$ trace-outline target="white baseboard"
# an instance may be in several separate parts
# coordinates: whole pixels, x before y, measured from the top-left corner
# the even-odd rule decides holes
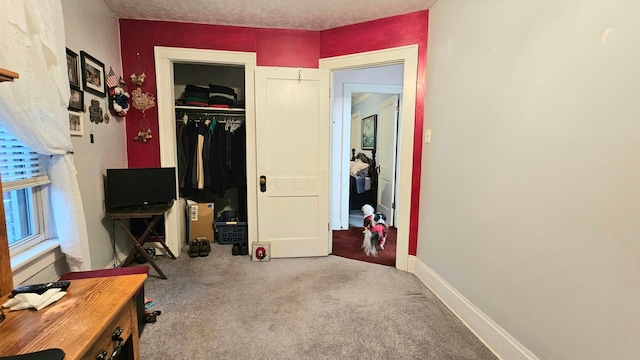
[[[414,256],[410,256],[409,261],[409,271],[415,274],[448,308],[500,359],[515,359],[538,360],[538,357],[521,344],[487,315],[479,309],[432,269],[418,258]]]

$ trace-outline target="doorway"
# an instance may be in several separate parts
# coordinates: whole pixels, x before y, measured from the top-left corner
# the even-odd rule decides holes
[[[333,230],[332,254],[361,261],[395,267],[397,231],[395,227],[394,206],[396,187],[396,150],[398,121],[401,85],[380,85],[362,84],[356,88],[367,88],[385,92],[375,93],[353,91],[354,85],[345,85],[344,101],[350,104],[350,126],[345,129],[344,137],[348,137],[352,155],[349,174],[349,192],[347,230]],[[371,205],[377,213],[386,215],[387,237],[384,249],[378,246],[377,257],[367,256],[362,249],[363,239],[363,216],[362,207],[365,203]],[[363,135],[363,123],[375,120],[373,144],[366,144]],[[394,70],[386,67],[375,67],[377,73]],[[398,72],[398,81],[402,81],[402,72]]]
[[[402,65],[402,80],[401,84],[403,97],[401,105],[398,132],[398,155],[397,172],[400,179],[396,198],[397,224],[396,268],[408,272],[409,260],[409,227],[411,196],[411,186],[400,186],[400,184],[410,184],[413,174],[413,143],[415,120],[418,50],[418,45],[411,45],[402,47],[336,57],[320,59],[320,68],[330,70],[332,79],[332,145],[331,178],[332,204],[331,208],[332,230],[338,230],[342,228],[348,228],[348,204],[349,182],[350,138],[344,135],[344,126],[350,126],[351,116],[350,107],[345,111],[343,103],[345,84],[335,80],[338,73],[345,70],[356,70],[391,65]],[[371,79],[364,79],[360,83],[368,83]]]

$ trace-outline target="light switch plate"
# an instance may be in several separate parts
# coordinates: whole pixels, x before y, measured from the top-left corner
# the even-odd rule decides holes
[[[431,143],[431,129],[426,129],[425,132],[425,143]]]

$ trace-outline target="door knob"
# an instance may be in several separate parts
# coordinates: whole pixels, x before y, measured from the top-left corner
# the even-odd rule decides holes
[[[262,192],[266,192],[266,176],[262,175],[264,176],[260,176],[260,191]]]

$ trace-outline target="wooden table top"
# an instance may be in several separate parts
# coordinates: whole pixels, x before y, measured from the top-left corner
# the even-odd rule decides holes
[[[0,324],[0,356],[14,355],[38,351],[53,348],[61,348],[65,353],[67,358],[72,359],[79,358],[96,342],[106,326],[110,324],[121,309],[132,299],[139,288],[143,285],[147,275],[143,274],[97,278],[70,280],[70,285],[65,296],[56,302],[39,311],[29,310],[11,311],[5,310],[6,319]],[[8,300],[8,296],[0,298],[0,305]]]

